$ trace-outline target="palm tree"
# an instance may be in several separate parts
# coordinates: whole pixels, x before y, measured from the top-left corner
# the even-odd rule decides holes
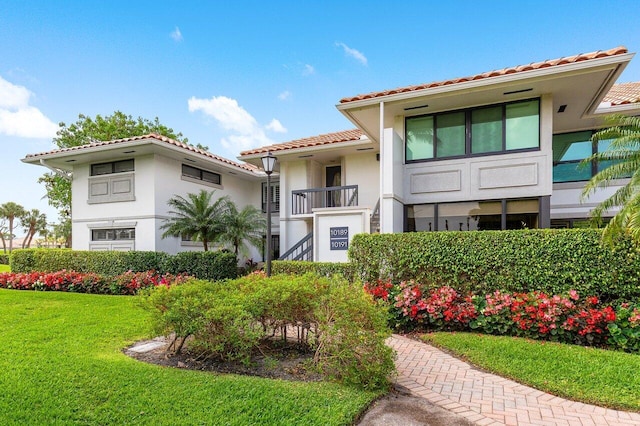
[[[32,240],[36,233],[41,233],[47,226],[47,222],[46,215],[42,213],[37,209],[32,209],[24,214],[20,219],[21,223],[21,226],[27,230],[27,234],[23,241],[22,248],[30,247]]]
[[[14,202],[8,202],[0,205],[0,217],[4,218],[8,220],[9,247],[9,252],[11,252],[13,248],[13,240],[14,236],[13,232],[14,226],[14,219],[19,218],[25,214],[25,209],[20,205]]]
[[[2,243],[3,249],[3,253],[7,253],[6,241],[8,234],[8,229],[5,222],[6,219],[2,218],[0,222],[0,239]]]
[[[240,212],[233,201],[229,201],[227,207],[224,219],[224,230],[221,236],[221,241],[225,242],[233,247],[237,258],[239,251],[246,252],[245,242],[257,248],[262,245],[262,239],[267,225],[265,217],[261,210],[251,205],[247,205]]]
[[[594,134],[591,140],[595,142],[611,140],[608,150],[599,152],[584,160],[582,164],[587,164],[593,161],[597,161],[601,164],[612,164],[595,174],[584,188],[581,197],[583,201],[599,188],[605,188],[611,185],[615,179],[629,178],[628,182],[596,207],[591,214],[596,221],[600,222],[603,214],[619,206],[619,211],[604,228],[603,239],[611,244],[614,238],[622,233],[628,232],[636,242],[640,242],[640,117],[630,117],[622,115],[610,115],[606,120],[608,127]]]
[[[209,243],[217,241],[222,233],[224,225],[223,222],[228,201],[228,197],[222,197],[212,203],[212,197],[215,191],[210,192],[202,190],[197,194],[188,193],[186,198],[179,196],[174,196],[168,201],[168,205],[174,209],[168,212],[173,217],[167,218],[161,228],[166,231],[162,234],[163,239],[169,236],[177,237],[182,236],[189,236],[194,240],[202,241],[204,247],[204,251],[208,251]]]

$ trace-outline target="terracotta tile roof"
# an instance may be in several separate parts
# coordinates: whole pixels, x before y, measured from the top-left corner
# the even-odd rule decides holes
[[[625,46],[618,47],[604,51],[598,51],[550,60],[496,70],[471,76],[458,78],[442,81],[410,86],[402,87],[394,89],[357,95],[352,97],[346,97],[340,100],[341,104],[408,92],[412,92],[470,81],[484,79],[506,75],[574,63],[600,58],[629,53]]]
[[[640,103],[640,82],[631,82],[627,83],[615,84],[603,99],[603,102],[607,102],[613,105],[618,105]]]
[[[288,142],[266,146],[241,152],[239,156],[244,156],[295,149],[300,148],[305,148],[359,140],[363,134],[360,129],[351,129],[353,130],[348,130],[324,134],[316,136],[299,139]]]
[[[47,155],[85,150],[91,148],[116,145],[120,143],[141,141],[149,139],[154,139],[189,151],[245,170],[254,171],[258,168],[250,164],[242,163],[238,163],[233,161],[198,148],[175,140],[156,133],[150,133],[150,134],[108,141],[99,141],[75,147],[65,148],[34,154],[29,154],[24,158],[33,158]]]

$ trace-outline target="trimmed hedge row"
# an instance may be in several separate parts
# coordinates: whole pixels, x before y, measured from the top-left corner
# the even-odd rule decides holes
[[[337,274],[349,280],[353,280],[354,276],[354,266],[350,263],[319,262],[303,261],[273,261],[272,266],[272,270],[273,274],[303,275],[307,273],[314,273],[320,276],[330,277]]]
[[[517,292],[543,291],[548,294],[563,294],[575,289],[582,294],[596,295],[603,301],[623,300],[632,301],[640,298],[640,252],[629,239],[622,239],[613,247],[601,245],[601,231],[593,229],[543,230],[378,234],[361,234],[354,237],[349,252],[356,276],[367,282],[373,282],[378,279],[389,280],[396,284],[411,280],[427,284],[431,288],[450,286],[463,293],[471,292],[485,294],[498,290]]]
[[[116,251],[85,251],[62,249],[27,249],[13,251],[11,258],[11,270],[16,273],[41,272],[53,272],[61,270],[71,270],[87,273],[91,272],[103,275],[113,276],[122,274],[128,271],[139,272],[154,270],[160,273],[183,274],[193,276],[201,279],[218,280],[237,277],[237,259],[233,253],[225,252],[184,252],[172,255],[161,252],[137,251],[120,252]]]
[[[10,255],[8,254],[0,254],[0,264],[3,264],[8,265],[10,262]]]

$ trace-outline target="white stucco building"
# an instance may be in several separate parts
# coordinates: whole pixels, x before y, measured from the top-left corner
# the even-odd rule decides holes
[[[640,83],[614,84],[633,56],[623,46],[612,49],[550,60],[459,78],[342,98],[336,107],[357,128],[244,151],[237,163],[154,134],[31,155],[22,161],[42,165],[73,177],[73,217],[74,249],[123,249],[176,251],[194,249],[194,243],[160,238],[159,226],[167,216],[167,201],[172,195],[196,192],[202,188],[216,189],[219,196],[230,195],[240,207],[247,204],[264,205],[264,173],[260,171],[260,157],[269,152],[278,157],[279,173],[275,178],[273,229],[280,254],[295,258],[335,261],[346,260],[346,250],[353,235],[362,232],[453,231],[581,226],[595,205],[618,188],[619,184],[597,193],[584,204],[578,199],[585,182],[606,164],[577,168],[580,161],[593,153],[607,148],[608,143],[592,144],[590,136],[603,125],[602,116],[612,113],[640,115]],[[114,238],[119,231],[126,239]]]

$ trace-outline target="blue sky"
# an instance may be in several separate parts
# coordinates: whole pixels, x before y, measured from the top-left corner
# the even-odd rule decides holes
[[[51,222],[58,216],[43,198],[45,189],[35,181],[46,169],[19,162],[26,154],[49,150],[59,122],[73,123],[80,113],[90,116],[111,114],[115,110],[151,119],[157,116],[161,122],[184,134],[192,142],[209,146],[211,151],[232,159],[243,149],[354,127],[334,107],[340,98],[361,93],[469,75],[501,68],[624,45],[632,52],[640,51],[640,33],[637,22],[640,11],[639,1],[449,1],[445,2],[425,1],[224,1],[0,1],[0,137],[4,184],[0,186],[0,203],[11,201],[46,212]],[[628,66],[619,82],[640,81],[640,56]]]

